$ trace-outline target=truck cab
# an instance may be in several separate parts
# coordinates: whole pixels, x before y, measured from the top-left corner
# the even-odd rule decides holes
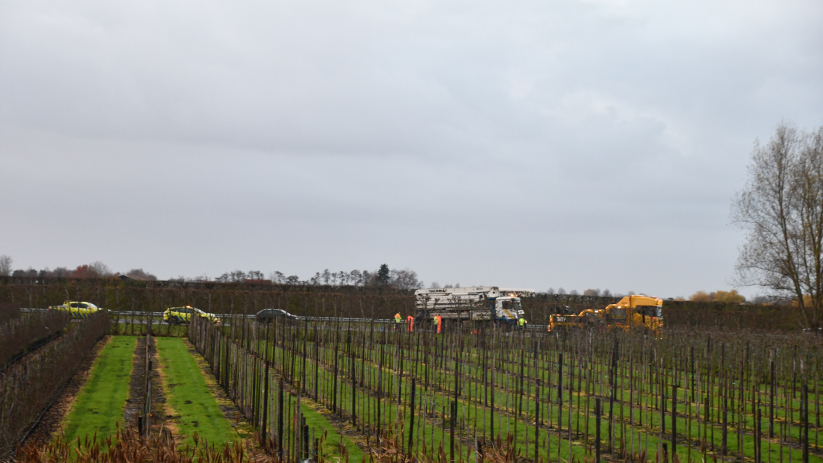
[[[489,299],[489,304],[494,306],[494,319],[513,323],[523,316],[524,316],[524,312],[521,307],[521,299],[515,295],[508,295],[506,296],[499,296]]]

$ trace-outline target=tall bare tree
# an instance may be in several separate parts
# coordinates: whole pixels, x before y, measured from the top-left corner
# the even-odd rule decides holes
[[[756,142],[749,167],[749,179],[744,189],[737,194],[732,209],[732,221],[748,233],[747,240],[741,248],[736,268],[738,282],[743,285],[753,285],[769,288],[777,292],[790,295],[797,301],[807,327],[820,327],[823,321],[823,126],[813,132],[805,132],[785,123],[778,126],[772,139],[764,146]]]
[[[9,276],[12,271],[12,262],[13,262],[11,257],[6,255],[0,255],[0,276]]]

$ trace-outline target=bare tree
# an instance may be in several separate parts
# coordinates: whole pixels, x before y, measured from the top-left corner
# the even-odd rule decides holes
[[[390,285],[400,289],[409,290],[424,288],[423,282],[419,280],[415,271],[409,269],[399,270],[392,269],[390,272]]]
[[[747,240],[741,248],[736,268],[736,276],[739,284],[769,288],[779,293],[792,295],[799,305],[807,327],[821,327],[823,307],[823,126],[814,132],[802,132],[790,125],[784,123],[780,125],[767,145],[755,144],[749,169],[749,179],[743,190],[738,193],[732,208],[732,219],[735,224],[748,232]]]
[[[259,280],[261,281],[265,279],[264,275],[261,271],[257,270],[251,270],[253,271],[249,271],[246,275],[246,279],[255,280]]]
[[[13,262],[11,257],[7,255],[2,255],[0,258],[0,276],[9,276],[12,271],[12,262]]]
[[[97,261],[89,265],[89,269],[96,273],[98,277],[109,277],[113,274],[109,267],[104,263],[100,261]]]
[[[360,271],[356,269],[352,270],[349,274],[349,281],[350,279],[352,285],[358,286],[362,284],[362,276]]]
[[[282,272],[278,271],[274,271],[270,273],[270,279],[271,279],[273,283],[282,284],[285,282],[285,276]]]

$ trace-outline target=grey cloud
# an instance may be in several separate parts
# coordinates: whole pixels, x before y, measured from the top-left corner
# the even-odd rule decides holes
[[[54,266],[101,260],[116,269],[142,267],[162,277],[220,273],[236,266],[308,275],[321,268],[371,268],[384,261],[397,268],[411,267],[425,280],[563,287],[649,288],[668,296],[720,288],[732,269],[739,235],[726,227],[729,199],[742,184],[753,139],[767,139],[781,117],[809,127],[822,124],[823,93],[818,82],[823,70],[823,6],[814,1],[745,3],[621,1],[503,2],[309,2],[245,3],[156,1],[122,4],[92,1],[65,3],[44,0],[0,4],[0,183],[4,196],[16,198],[0,206],[4,221],[18,225],[0,229],[0,242],[19,265]],[[611,268],[635,256],[658,256],[654,264]],[[57,231],[54,222],[94,223],[94,227]]]

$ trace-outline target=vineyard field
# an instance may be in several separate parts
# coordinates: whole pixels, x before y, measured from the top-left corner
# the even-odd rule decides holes
[[[105,314],[79,322],[70,331],[74,340],[95,325],[96,333],[120,331],[101,352],[67,422],[66,435],[43,448],[64,448],[64,438],[76,445],[96,430],[98,453],[134,442],[122,435],[132,431],[159,448],[172,442],[181,455],[208,442],[212,449],[254,453],[263,461],[295,462],[301,461],[440,462],[601,462],[823,462],[820,387],[821,338],[815,335],[724,329],[669,328],[657,333],[603,329],[553,333],[487,324],[450,324],[440,334],[423,322],[410,331],[407,326],[334,318],[319,320],[279,319],[264,325],[237,313],[218,324],[198,317],[190,325],[176,326],[129,323],[111,326]],[[142,413],[132,422],[120,421],[130,381],[141,388]]]

